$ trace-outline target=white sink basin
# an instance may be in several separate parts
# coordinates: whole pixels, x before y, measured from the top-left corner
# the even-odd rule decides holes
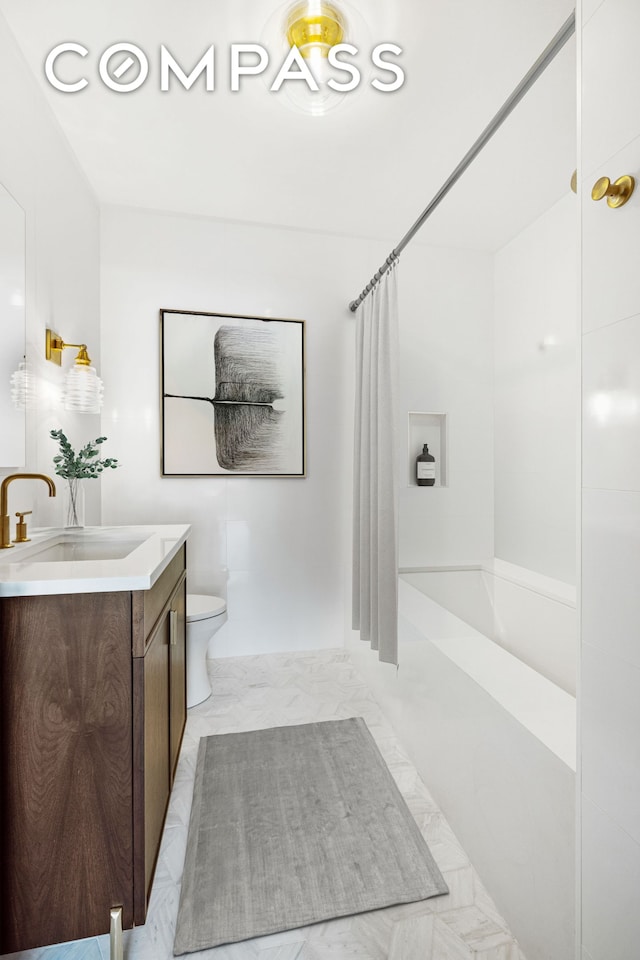
[[[109,539],[78,535],[63,535],[44,543],[20,549],[19,553],[15,555],[15,560],[34,563],[49,562],[92,561],[112,560],[125,558],[144,542],[144,539],[123,539],[117,538]]]

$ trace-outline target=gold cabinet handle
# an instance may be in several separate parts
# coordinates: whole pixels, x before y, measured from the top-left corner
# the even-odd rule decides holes
[[[171,609],[170,612],[169,630],[170,636],[170,645],[177,645],[178,612],[179,611]]]
[[[16,543],[30,542],[30,539],[27,535],[27,524],[24,519],[25,516],[33,514],[31,510],[28,511],[16,512],[16,517],[18,517],[18,522],[16,526],[16,536],[13,542]]]
[[[635,180],[633,176],[627,175],[619,177],[613,184],[608,177],[602,177],[597,180],[592,189],[591,196],[594,201],[599,201],[606,197],[608,206],[612,208],[617,208],[623,206],[630,198],[634,192],[635,184]]]

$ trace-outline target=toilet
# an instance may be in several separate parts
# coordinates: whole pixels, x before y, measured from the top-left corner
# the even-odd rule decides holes
[[[187,594],[187,665],[187,708],[191,708],[207,699],[212,691],[207,671],[206,656],[210,639],[227,620],[226,603],[224,599],[212,595]]]

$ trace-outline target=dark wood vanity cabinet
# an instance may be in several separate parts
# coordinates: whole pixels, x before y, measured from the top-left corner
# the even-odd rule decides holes
[[[134,920],[137,925],[144,922],[168,801],[177,763],[186,716],[186,583],[183,557],[177,556],[162,575],[152,592],[134,595],[134,614],[133,683],[137,696],[134,705],[133,739],[134,767],[137,773],[134,783],[133,803],[134,815],[134,859],[136,866],[136,881],[134,885]]]
[[[1,598],[0,603],[0,954],[108,933],[111,907],[122,906],[124,927],[143,923],[186,717],[186,558],[183,546],[149,591]]]

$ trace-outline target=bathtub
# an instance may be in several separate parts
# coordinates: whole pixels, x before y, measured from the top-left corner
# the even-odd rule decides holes
[[[577,633],[576,587],[495,558],[483,566],[460,568],[407,569],[401,573],[401,578],[454,614],[483,635],[495,641],[535,670],[574,696],[576,689]]]
[[[520,943],[527,960],[568,960],[574,956],[575,918],[575,797],[576,739],[575,672],[575,591],[570,587],[496,560],[482,567],[402,571],[399,584],[399,669],[383,664],[354,634],[348,644],[353,658]]]

